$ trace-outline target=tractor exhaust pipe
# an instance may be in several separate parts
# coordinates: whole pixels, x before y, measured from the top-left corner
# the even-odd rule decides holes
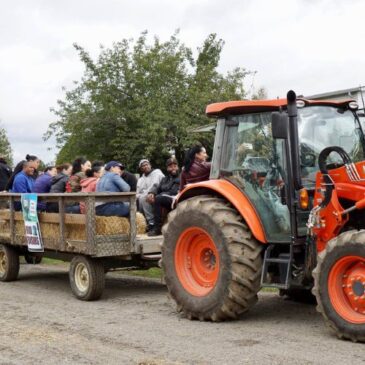
[[[298,131],[297,114],[296,95],[294,91],[290,90],[287,94],[287,109],[289,121],[289,142],[290,146],[289,148],[291,156],[293,173],[293,179],[295,190],[300,190],[302,187],[301,175],[300,170],[300,157],[299,146]]]

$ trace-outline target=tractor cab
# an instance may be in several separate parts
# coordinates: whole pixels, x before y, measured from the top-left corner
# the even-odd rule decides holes
[[[318,166],[318,157],[322,150],[329,146],[340,146],[350,155],[352,161],[356,162],[364,159],[364,135],[356,113],[356,104],[351,100],[338,102],[330,101],[314,101],[299,99],[295,101],[294,114],[289,121],[287,99],[232,102],[214,104],[207,106],[207,114],[218,118],[211,179],[227,179],[237,186],[248,198],[261,220],[267,242],[272,243],[290,243],[300,241],[307,233],[307,223],[310,211],[313,207],[313,202]],[[342,162],[338,155],[332,153],[326,162],[334,167],[339,166]]]

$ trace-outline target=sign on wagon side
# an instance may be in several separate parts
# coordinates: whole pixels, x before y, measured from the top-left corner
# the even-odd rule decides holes
[[[22,210],[25,227],[26,236],[28,247],[29,252],[44,252],[43,242],[41,236],[40,226],[39,224],[37,212],[37,194],[22,194],[21,199]]]

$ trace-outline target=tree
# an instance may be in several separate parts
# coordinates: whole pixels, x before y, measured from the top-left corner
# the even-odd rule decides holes
[[[243,81],[248,72],[241,68],[237,68],[223,76],[217,69],[224,42],[214,34],[209,35],[198,52],[195,61],[192,50],[179,41],[177,31],[167,42],[162,42],[155,36],[152,46],[147,43],[147,32],[143,32],[135,42],[126,39],[113,45],[110,49],[101,48],[100,55],[95,62],[80,45],[74,45],[85,67],[85,71],[81,81],[75,83],[74,89],[66,91],[64,99],[58,101],[58,107],[53,110],[57,120],[49,125],[45,138],[55,135],[60,152],[57,157],[57,162],[70,161],[78,155],[84,155],[91,159],[101,159],[105,160],[118,159],[134,170],[140,158],[148,157],[154,165],[164,166],[164,161],[171,153],[175,153],[178,159],[182,161],[185,149],[198,140],[212,149],[212,135],[192,135],[189,131],[193,128],[210,122],[205,115],[205,106],[213,102],[237,99],[241,99],[245,96]]]
[[[6,130],[0,125],[0,156],[5,158],[5,159],[10,167],[11,166],[13,165],[13,161],[12,150],[11,145],[8,139]]]

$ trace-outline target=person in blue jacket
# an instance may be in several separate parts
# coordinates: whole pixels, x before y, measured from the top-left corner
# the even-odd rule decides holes
[[[105,172],[98,182],[96,186],[96,192],[130,192],[130,187],[121,176],[122,172],[123,165],[119,162],[115,161],[111,161],[106,164],[105,168]],[[108,203],[96,203],[96,214],[102,216],[115,216],[124,217],[128,216],[129,212],[129,204],[121,202],[112,202]]]
[[[32,161],[26,161],[24,162],[23,163],[23,167],[21,172],[20,172],[15,176],[11,191],[13,193],[31,193],[33,189],[34,181],[33,176],[35,169],[35,167]],[[21,210],[21,203],[19,202],[15,202],[14,205],[14,209],[18,211]]]
[[[55,166],[49,166],[45,168],[44,173],[37,178],[33,186],[33,192],[38,193],[49,193],[51,188],[52,182],[52,178],[57,175],[57,170]]]
[[[57,170],[55,166],[49,166],[45,168],[44,173],[37,178],[34,183],[33,187],[32,192],[41,194],[42,193],[49,193],[51,188],[52,182],[52,178],[57,175]],[[38,202],[37,207],[38,211],[45,211],[47,206],[46,202]]]

